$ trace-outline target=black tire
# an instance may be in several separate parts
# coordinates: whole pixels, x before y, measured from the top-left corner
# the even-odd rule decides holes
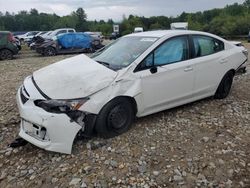
[[[47,47],[44,51],[44,55],[47,56],[55,56],[56,55],[56,51],[55,48],[51,47]]]
[[[225,74],[225,75],[222,79],[218,87],[214,97],[217,99],[222,99],[226,98],[229,94],[231,89],[232,84],[234,75],[233,71],[229,71],[229,72]]]
[[[24,45],[24,39],[23,38],[19,39],[20,41],[21,46],[23,43]]]
[[[131,101],[125,98],[116,98],[105,105],[99,113],[96,121],[95,130],[99,136],[106,138],[111,138],[126,132],[130,129],[135,118],[135,110]]]
[[[0,60],[8,60],[13,59],[13,55],[12,51],[11,51],[7,49],[4,49],[0,51]]]

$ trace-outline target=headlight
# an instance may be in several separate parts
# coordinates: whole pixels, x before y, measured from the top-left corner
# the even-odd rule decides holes
[[[82,98],[84,99],[80,99],[64,100],[38,100],[34,101],[35,105],[42,108],[46,111],[52,113],[66,113],[72,111],[77,111],[83,104],[89,100],[89,98]]]

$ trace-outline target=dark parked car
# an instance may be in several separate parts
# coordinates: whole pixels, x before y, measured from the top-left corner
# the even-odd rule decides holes
[[[14,57],[12,56],[17,54],[19,50],[17,46],[16,41],[12,33],[7,31],[0,31],[0,60],[12,59]]]
[[[35,50],[39,53],[46,56],[51,56],[59,54],[79,53],[88,52],[93,52],[105,46],[99,42],[97,43],[95,38],[94,38],[90,35],[83,33],[78,32],[80,33],[67,33],[52,37],[54,38],[52,39],[45,39],[41,37],[37,39],[35,43],[31,45],[31,49]]]
[[[33,38],[33,42],[30,44],[30,48],[31,50],[35,50],[41,45],[46,42],[53,40],[51,39],[46,39],[41,36],[38,36]]]
[[[113,32],[110,36],[110,40],[115,40],[120,37],[119,33]]]
[[[46,56],[51,56],[59,54],[79,53],[92,51],[92,39],[89,35],[82,33],[66,33],[56,36],[54,36],[53,39],[41,39],[37,41],[37,45],[33,46],[39,54],[40,53]]]

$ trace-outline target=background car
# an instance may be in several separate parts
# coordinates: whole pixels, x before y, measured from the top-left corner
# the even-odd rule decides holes
[[[115,40],[120,37],[119,33],[114,32],[112,33],[111,34],[109,38],[111,40]]]
[[[83,32],[86,34],[90,35],[90,36],[92,39],[93,48],[96,50],[101,48],[103,47],[102,43],[103,41],[103,37],[101,33],[102,32]]]
[[[5,31],[0,31],[0,60],[2,60],[13,59],[13,55],[14,55],[18,54],[19,49],[18,49],[15,38],[14,37],[11,32]]]
[[[48,34],[43,36],[43,38],[49,39],[53,39],[52,38],[61,34],[68,33],[72,33],[76,32],[75,29],[71,28],[59,28],[61,29],[57,29]]]
[[[17,36],[21,43],[23,43],[30,40],[38,33],[40,32],[38,31],[32,31],[28,32],[24,33],[26,34],[21,35],[17,35]]]
[[[16,44],[20,52],[21,48],[22,50],[21,43],[18,37],[14,36],[15,40],[15,44]]]
[[[31,37],[26,38],[24,41],[29,47],[30,45],[30,44],[34,42],[36,39],[36,37],[42,36],[48,32],[46,31],[41,31],[39,32],[35,35]]]
[[[49,31],[45,32],[45,33],[40,35],[40,37],[45,38],[49,38],[49,35],[54,31]]]
[[[66,34],[62,34],[53,37],[53,40],[42,40],[41,38],[41,43],[36,46],[36,51],[41,54],[47,56],[53,56],[59,54],[78,53],[92,51],[92,39],[89,35],[82,33],[64,33]]]

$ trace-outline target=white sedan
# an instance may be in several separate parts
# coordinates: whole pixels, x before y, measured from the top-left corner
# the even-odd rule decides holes
[[[90,135],[94,132],[103,137],[112,137],[126,132],[131,126],[135,118],[144,116],[211,96],[220,99],[227,97],[230,91],[235,73],[247,60],[246,52],[229,42],[217,36],[208,33],[192,31],[160,31],[145,32],[127,35],[112,43],[96,53],[90,58],[84,55],[79,55],[56,63],[36,71],[30,76],[25,79],[17,94],[17,102],[21,118],[20,137],[37,146],[47,150],[65,153],[71,153],[73,142],[77,134]]]

